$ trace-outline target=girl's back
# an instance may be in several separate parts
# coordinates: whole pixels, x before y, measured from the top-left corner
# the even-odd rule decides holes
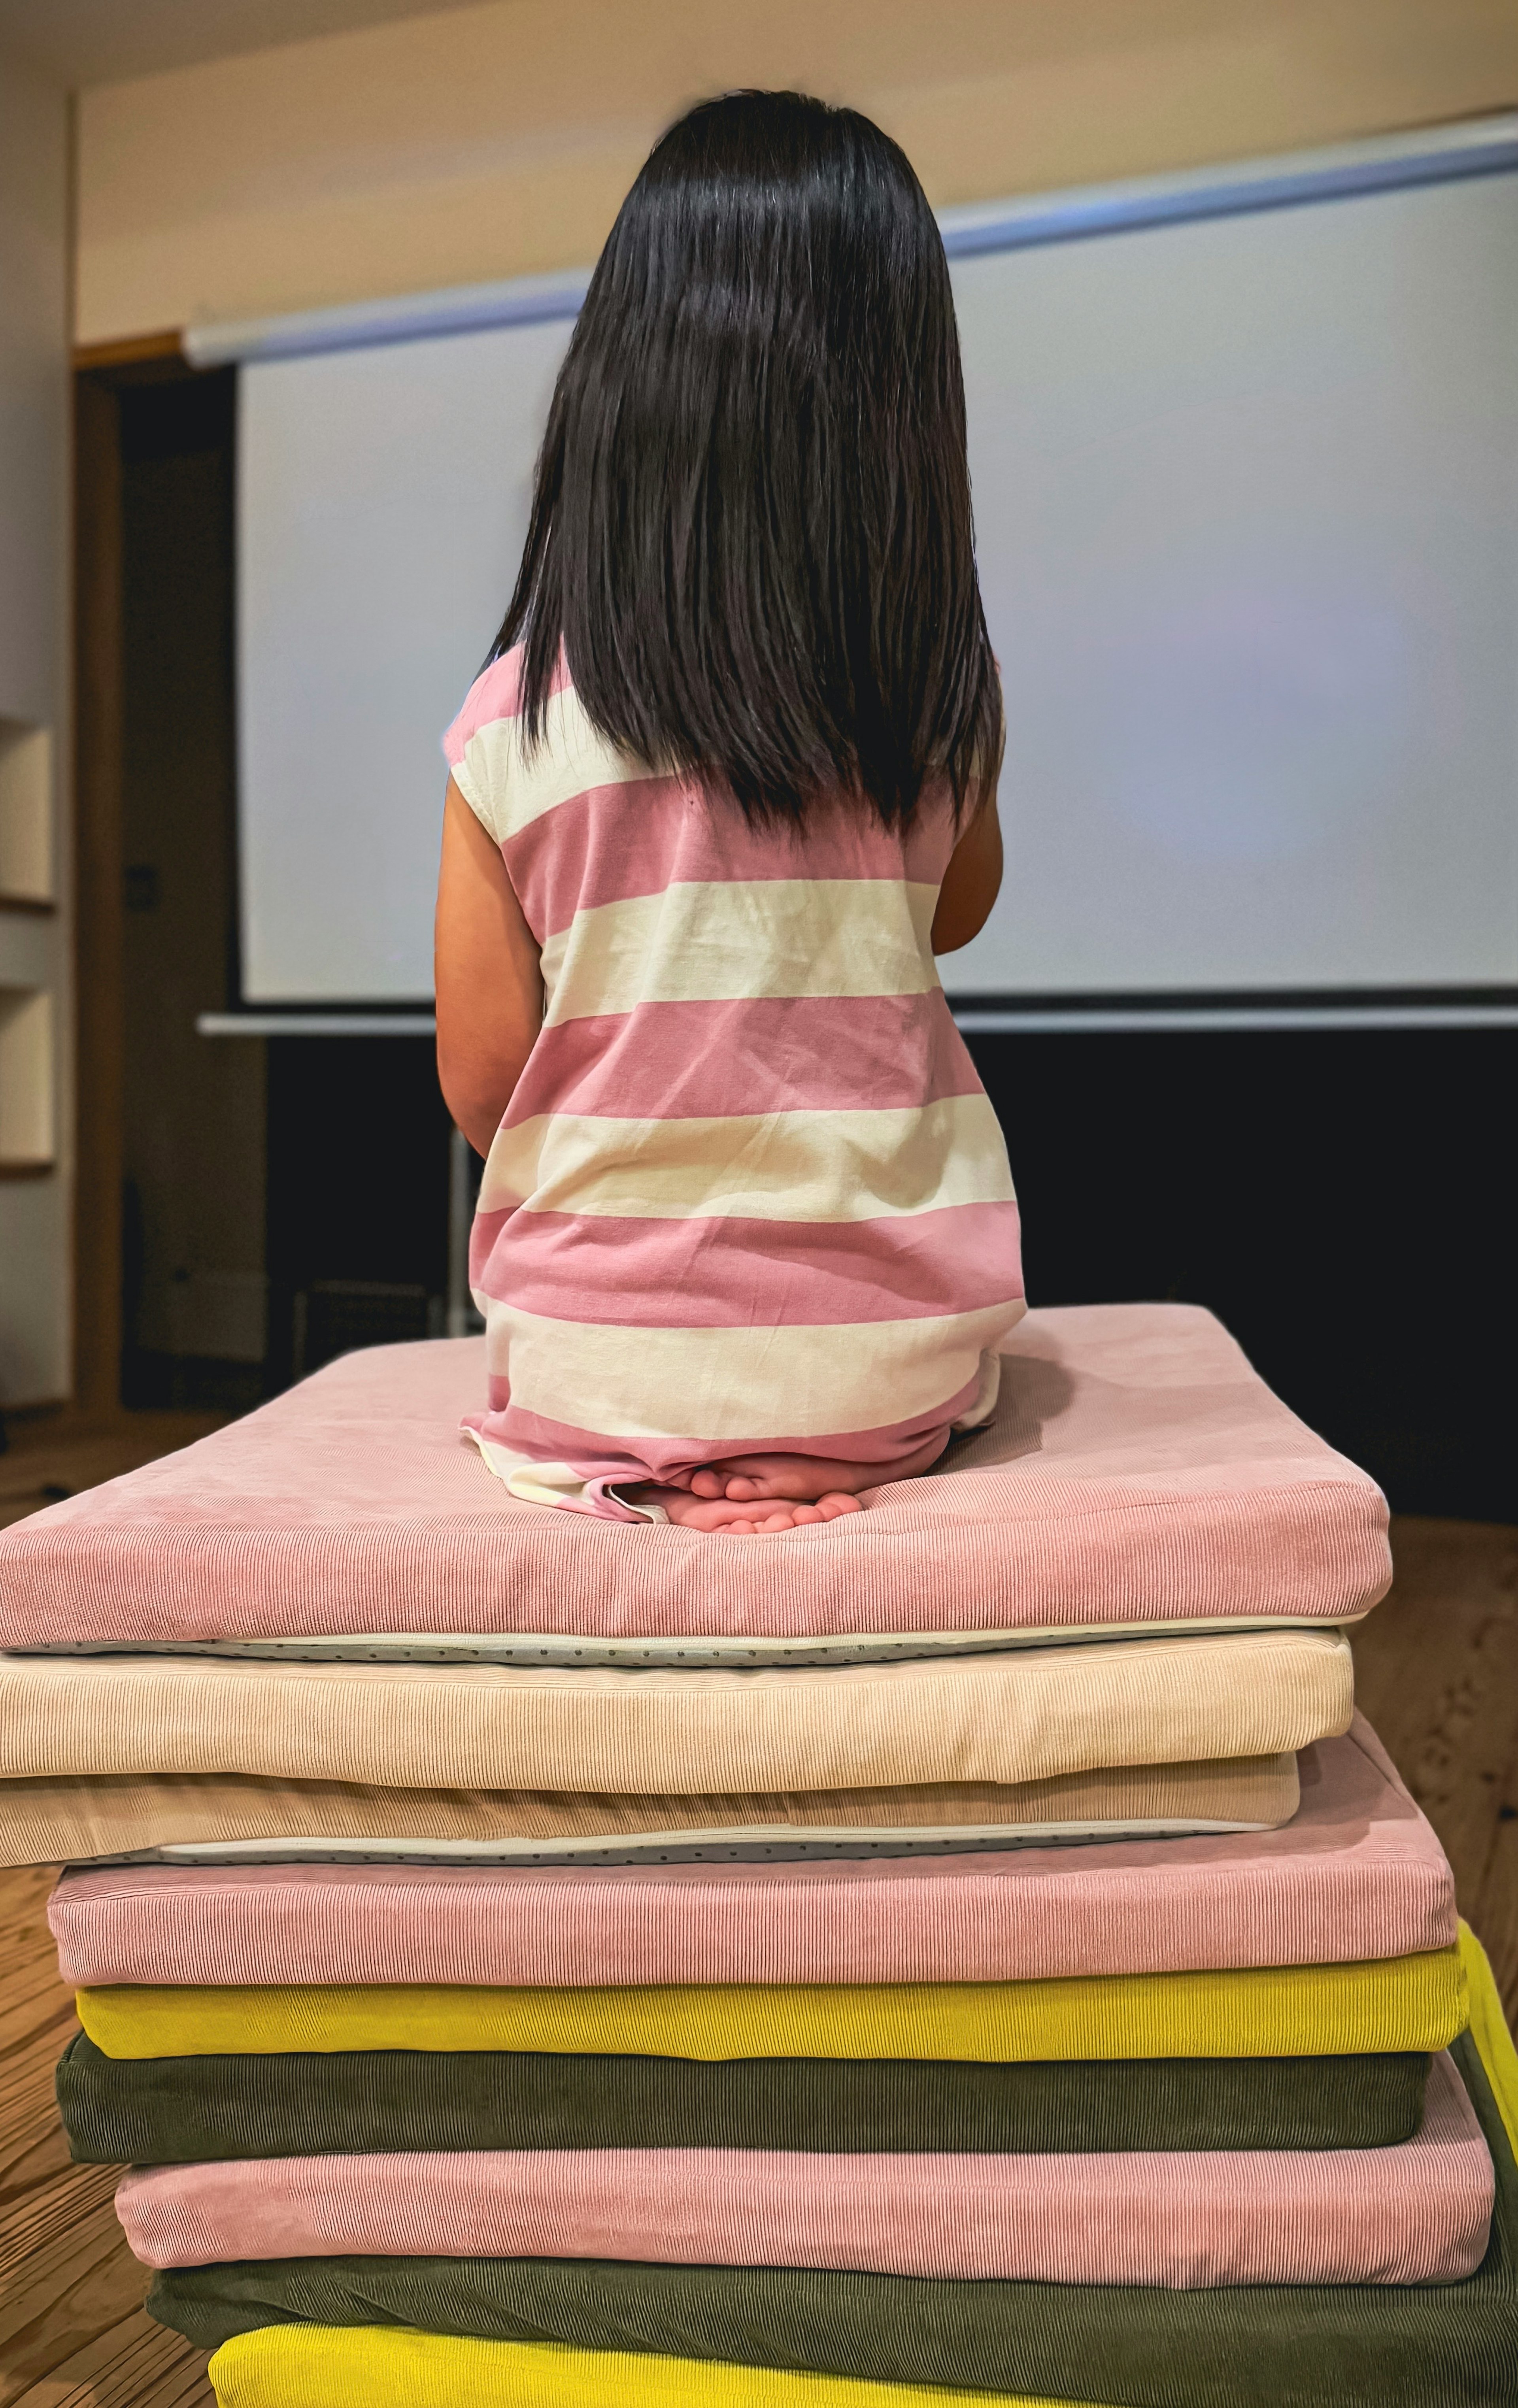
[[[489,1332],[490,1399],[472,1426],[517,1495],[606,1512],[732,1523],[727,1498],[807,1499],[780,1524],[834,1511],[862,1486],[923,1468],[994,1401],[997,1341],[1023,1312],[1016,1208],[1000,1130],[946,1006],[932,951],[945,878],[984,867],[995,828],[994,781],[975,773],[999,741],[999,708],[968,552],[967,480],[954,523],[956,352],[928,463],[860,461],[852,533],[838,518],[836,425],[860,364],[803,358],[784,320],[790,266],[719,378],[704,374],[712,296],[676,257],[653,273],[668,213],[622,235],[641,280],[632,318],[588,303],[551,419],[527,553],[502,643],[445,740],[453,781],[439,914],[439,1046],[446,1088],[464,1126],[491,1127],[470,1268]],[[736,133],[766,174],[764,144],[834,144],[841,115],[785,96],[742,95],[709,109],[697,167]],[[752,284],[766,233],[739,173],[715,204],[719,239],[695,208],[694,246],[713,284]],[[601,266],[615,300],[633,276],[612,238]],[[846,222],[841,237],[870,262],[870,236]],[[635,432],[665,394],[666,426]]]
[[[544,745],[524,760],[518,727],[519,657],[508,653],[480,678],[447,742],[455,782],[495,841],[542,959],[543,1021],[485,1165],[471,1254],[472,1280],[487,1319],[493,1388],[481,1431],[507,1453],[546,1454],[607,1477],[658,1479],[739,1453],[784,1451],[891,1466],[978,1401],[981,1357],[1022,1311],[1016,1211],[1000,1129],[947,1009],[928,938],[954,835],[946,797],[924,807],[904,837],[841,803],[807,831],[752,827],[681,776],[652,776],[596,737],[566,681],[554,693]]]

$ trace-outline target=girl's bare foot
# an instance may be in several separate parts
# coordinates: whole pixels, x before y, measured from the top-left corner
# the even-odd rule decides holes
[[[935,1438],[904,1460],[883,1468],[881,1464],[780,1454],[741,1455],[697,1469],[688,1477],[691,1491],[695,1497],[754,1504],[763,1500],[811,1501],[832,1495],[856,1496],[860,1490],[881,1484],[882,1480],[911,1477],[928,1469],[943,1451],[946,1440]]]
[[[776,1499],[760,1504],[730,1498],[699,1498],[684,1488],[646,1484],[624,1490],[631,1502],[662,1506],[669,1521],[709,1534],[745,1536],[777,1534],[809,1525],[823,1523],[862,1510],[855,1496],[842,1492],[825,1493],[812,1499]]]
[[[744,1454],[695,1470],[680,1485],[645,1484],[626,1491],[632,1501],[660,1505],[671,1522],[715,1535],[772,1535],[861,1511],[856,1492],[926,1470],[943,1451],[946,1440],[934,1439],[903,1461],[882,1468],[880,1464],[781,1454]]]

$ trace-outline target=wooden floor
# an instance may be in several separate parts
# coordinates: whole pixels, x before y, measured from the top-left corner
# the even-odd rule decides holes
[[[1454,1870],[1459,1906],[1490,1955],[1510,2023],[1518,2028],[1518,1526],[1401,1519],[1392,1524],[1396,1582],[1354,1642],[1358,1701],[1387,1746],[1404,1779],[1436,1828]]]
[[[149,2322],[139,2307],[147,2278],[127,2252],[111,2211],[112,2169],[70,2168],[52,2104],[51,2070],[73,2026],[69,1999],[60,1985],[43,1914],[52,1873],[28,1870],[0,1874],[0,2408],[210,2408],[204,2357]],[[1397,1581],[1355,1643],[1359,1698],[1439,1832],[1455,1870],[1461,1906],[1492,1955],[1511,2017],[1518,2021],[1518,1528],[1406,1520],[1393,1526]],[[185,1416],[142,1415],[125,1434],[71,1441],[36,1431],[0,1463],[0,1521],[16,1519],[58,1492],[110,1476],[208,1427]]]
[[[144,1412],[124,1414],[108,1426],[79,1431],[57,1416],[41,1414],[15,1420],[8,1432],[9,1445],[0,1455],[0,1528],[56,1500],[118,1476],[187,1444],[220,1426],[225,1416],[206,1413]]]

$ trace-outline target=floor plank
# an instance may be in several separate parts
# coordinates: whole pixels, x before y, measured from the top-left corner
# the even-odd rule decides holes
[[[9,2400],[7,2408],[213,2408],[214,2396],[205,2372],[207,2357],[152,2322],[138,2307]]]
[[[212,2408],[205,2356],[150,2322],[141,2310],[146,2276],[124,2244],[112,2204],[118,2169],[72,2166],[56,2112],[52,2078],[58,2057],[77,2028],[70,1996],[60,1982],[44,1907],[55,1875],[47,1868],[0,1872],[0,1960],[7,1969],[0,1993],[0,2408]]]
[[[79,1433],[47,1416],[13,1422],[8,1430],[8,1444],[0,1456],[0,1528],[24,1517],[51,1502],[116,1477],[191,1443],[225,1424],[226,1414],[164,1411],[124,1412],[102,1428]]]
[[[60,1985],[44,1912],[52,1871],[30,1869],[0,1876],[0,2408],[213,2408],[204,2356],[149,2321],[140,2306],[147,2277],[127,2251],[110,2205],[114,2171],[70,2166],[52,2102],[52,2068],[74,2026],[70,2000]],[[1511,2020],[1518,2021],[1518,1528],[1404,1520],[1394,1526],[1397,1581],[1354,1641],[1359,1698],[1439,1832],[1454,1866],[1461,1906],[1491,1953]],[[12,1455],[0,1468],[0,1522],[36,1507],[40,1478],[63,1487],[85,1486],[201,1434],[206,1417],[150,1415],[159,1428],[52,1446],[23,1466]]]

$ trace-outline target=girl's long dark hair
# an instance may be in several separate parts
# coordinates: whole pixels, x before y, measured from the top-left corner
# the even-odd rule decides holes
[[[864,116],[788,93],[738,92],[695,108],[661,138],[627,195],[596,266],[552,396],[519,579],[491,657],[526,639],[521,703],[529,744],[537,739],[562,640],[574,686],[591,720],[614,744],[660,769],[695,773],[737,802],[750,821],[801,824],[811,803],[839,790],[866,799],[888,826],[909,823],[926,780],[947,777],[957,809],[999,763],[1003,716],[974,563],[962,371],[947,260],[925,194],[902,150]]]

